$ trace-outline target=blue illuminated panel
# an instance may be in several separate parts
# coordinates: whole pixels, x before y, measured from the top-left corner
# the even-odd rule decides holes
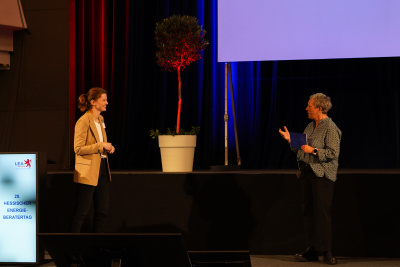
[[[37,183],[37,154],[0,154],[0,263],[36,263],[37,259],[37,242],[36,238],[37,230],[37,215],[36,211]]]

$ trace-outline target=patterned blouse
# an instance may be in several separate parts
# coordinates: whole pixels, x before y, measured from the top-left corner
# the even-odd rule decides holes
[[[342,134],[340,129],[336,125],[329,117],[320,121],[315,129],[315,121],[309,123],[305,129],[303,134],[307,134],[307,142],[309,146],[318,149],[318,154],[316,155],[306,153],[300,149],[297,150],[297,159],[299,167],[305,163],[310,165],[317,177],[325,177],[333,181],[336,181],[337,175],[339,153],[340,151],[340,143]]]

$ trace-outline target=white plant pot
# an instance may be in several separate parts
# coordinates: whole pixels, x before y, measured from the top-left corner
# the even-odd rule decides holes
[[[159,135],[158,137],[160,150],[161,154],[162,166],[163,172],[192,172],[193,166],[194,155],[196,144],[196,135]]]

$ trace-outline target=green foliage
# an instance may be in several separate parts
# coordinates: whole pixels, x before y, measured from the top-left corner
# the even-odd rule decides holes
[[[159,135],[197,135],[200,130],[200,127],[196,127],[192,126],[191,130],[187,131],[183,129],[181,129],[179,130],[179,134],[176,133],[176,131],[172,131],[169,127],[165,133],[161,133],[158,129],[154,130],[152,129],[149,131],[150,135],[150,137],[154,139],[158,138]]]
[[[179,70],[177,69],[183,70],[193,62],[201,59],[201,52],[206,48],[209,43],[204,37],[206,32],[200,25],[199,27],[197,18],[190,16],[173,15],[156,24],[155,34],[155,38],[157,49],[156,54],[157,60],[157,64],[167,70],[172,71]]]

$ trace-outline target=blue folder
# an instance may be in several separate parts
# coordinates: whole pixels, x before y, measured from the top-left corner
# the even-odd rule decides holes
[[[290,133],[291,147],[292,148],[300,149],[302,145],[306,145],[307,143],[307,136],[306,134],[298,133]]]

